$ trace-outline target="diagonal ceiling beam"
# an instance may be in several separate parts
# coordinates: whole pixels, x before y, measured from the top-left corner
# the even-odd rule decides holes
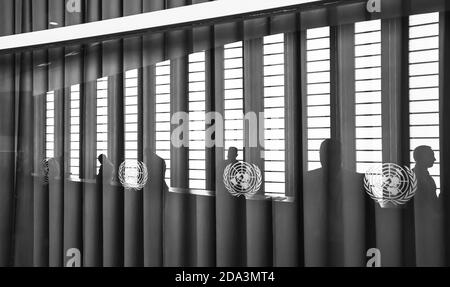
[[[8,53],[26,49],[44,47],[59,44],[81,43],[92,40],[100,41],[120,36],[132,35],[149,31],[163,31],[169,29],[185,27],[196,25],[204,25],[229,21],[242,17],[256,17],[274,13],[282,13],[293,11],[313,5],[332,4],[353,1],[343,0],[335,1],[299,0],[221,0],[151,12],[88,23],[39,31],[0,37],[0,54]]]

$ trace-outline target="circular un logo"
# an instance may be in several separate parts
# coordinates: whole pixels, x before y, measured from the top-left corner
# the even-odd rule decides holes
[[[122,163],[119,167],[118,172],[118,176],[120,181],[124,188],[136,190],[140,190],[144,187],[147,182],[148,178],[148,171],[146,165],[142,162],[135,160],[127,160]]]
[[[412,198],[413,198],[417,190],[417,179],[415,173],[410,169],[406,167],[403,168],[397,164],[389,163],[378,165],[373,167],[366,172],[364,180],[364,184],[366,191],[371,198],[377,202],[383,207],[390,203],[396,206],[405,204]]]
[[[236,163],[227,165],[224,171],[223,178],[224,183],[227,190],[234,196],[238,197],[242,195],[246,197],[250,197],[256,194],[259,190],[262,182],[262,178],[261,171],[258,166],[244,162],[236,162]]]

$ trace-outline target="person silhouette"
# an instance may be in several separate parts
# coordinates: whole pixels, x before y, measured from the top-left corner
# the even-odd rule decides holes
[[[413,156],[416,163],[413,169],[417,179],[417,190],[414,199],[414,214],[416,234],[416,262],[418,266],[441,266],[445,263],[442,255],[444,251],[443,233],[444,223],[442,202],[436,193],[437,187],[435,182],[428,170],[433,167],[436,160],[433,150],[428,146],[419,146],[413,151]]]
[[[415,166],[413,169],[417,177],[418,183],[418,191],[416,195],[423,198],[424,201],[426,197],[428,202],[432,202],[436,201],[437,197],[436,190],[437,189],[436,184],[434,180],[429,173],[428,169],[433,167],[436,160],[434,152],[429,146],[419,146],[414,150],[413,155],[414,159],[416,162]]]
[[[113,164],[108,158],[105,154],[100,154],[97,159],[99,161],[100,165],[99,170],[97,176],[97,181],[98,183],[102,183],[113,184],[114,180],[114,174],[115,174],[114,170],[114,166]]]
[[[155,189],[157,190],[161,189],[165,192],[169,190],[168,184],[167,184],[165,179],[166,171],[166,165],[165,160],[149,149],[150,148],[145,148],[144,153],[147,157],[147,161],[149,169],[149,181],[151,189]]]
[[[365,242],[360,241],[361,233],[365,232],[363,228],[356,228],[356,226],[364,226],[366,197],[363,188],[363,176],[343,168],[342,153],[342,145],[338,140],[326,139],[321,143],[319,152],[321,167],[317,169],[306,172],[303,183],[305,243],[305,263],[309,266],[344,266],[344,257],[353,258],[348,264],[358,266],[362,264],[363,257],[357,254],[364,254]],[[344,254],[347,241],[344,238],[344,226],[352,226],[345,231],[346,239],[353,240],[353,249]]]
[[[227,160],[225,162],[225,167],[229,165],[230,164],[234,164],[239,161],[237,160],[238,154],[238,149],[235,147],[230,147],[228,150],[227,156]]]

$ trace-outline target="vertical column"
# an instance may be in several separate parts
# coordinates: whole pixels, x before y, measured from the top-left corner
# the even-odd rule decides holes
[[[63,228],[64,222],[64,155],[64,113],[64,89],[63,91],[65,70],[64,67],[64,47],[58,47],[49,49],[49,62],[56,65],[49,65],[49,73],[48,86],[50,91],[54,91],[55,109],[55,130],[54,134],[55,138],[54,156],[54,160],[49,163],[49,262],[50,267],[63,267],[64,251],[63,244],[64,232]],[[64,25],[64,16],[65,6],[64,2],[57,0],[49,0],[49,7],[53,7],[49,11],[49,22],[58,23],[58,26],[54,25],[56,27]]]
[[[450,135],[449,131],[450,121],[450,100],[448,96],[450,89],[450,53],[450,12],[442,12],[440,15],[440,64],[439,68],[440,74],[440,107],[441,111],[440,118],[440,123],[441,143],[440,141],[441,157],[442,162],[440,170],[441,174],[448,174],[450,167]],[[445,218],[444,225],[444,238],[445,242],[448,242],[450,238],[450,196],[449,192],[450,188],[450,176],[443,176],[441,179],[441,185],[442,199],[444,207],[444,214]],[[446,247],[445,250],[445,265],[450,265],[450,248]]]
[[[34,127],[34,149],[33,153],[34,163],[33,173],[34,187],[34,224],[33,222],[34,234],[33,259],[35,267],[45,267],[49,265],[48,235],[48,225],[49,221],[48,216],[48,186],[44,179],[45,175],[44,167],[45,153],[45,125],[46,111],[45,106],[47,86],[48,85],[47,76],[47,52],[44,50],[38,50],[33,52],[33,71]],[[46,12],[47,4],[45,0],[40,0],[32,2],[37,6],[33,6],[33,31],[47,29],[47,21]]]
[[[103,71],[103,75],[110,75],[108,82],[108,121],[115,124],[108,126],[108,156],[112,163],[112,169],[108,175],[107,185],[105,182],[105,173],[103,181],[103,265],[109,267],[116,267],[123,266],[124,258],[124,200],[123,189],[120,185],[117,178],[116,173],[120,164],[124,159],[124,103],[123,46],[122,40],[113,40],[102,42]],[[118,0],[102,0],[102,19],[108,19],[122,16],[122,1]]]
[[[102,248],[103,244],[102,229],[102,182],[97,174],[100,163],[97,156],[108,153],[102,150],[103,138],[106,134],[101,123],[105,122],[101,112],[107,109],[107,103],[105,103],[106,93],[105,81],[101,79],[101,43],[96,43],[85,48],[86,50],[84,58],[84,77],[85,81],[82,102],[82,120],[81,147],[82,151],[81,155],[83,186],[83,266],[88,267],[98,267],[102,266]],[[101,20],[101,0],[86,1],[86,21],[90,22]]]

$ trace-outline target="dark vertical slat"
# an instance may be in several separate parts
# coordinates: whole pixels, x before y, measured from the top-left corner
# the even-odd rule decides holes
[[[297,111],[302,111],[300,116],[296,111],[297,117],[296,125],[301,132],[299,132],[296,138],[297,142],[302,144],[302,146],[298,156],[300,160],[297,162],[298,172],[293,175],[301,178],[296,190],[296,194],[298,197],[298,225],[300,242],[299,251],[298,253],[301,266],[307,266],[309,261],[308,250],[306,247],[308,243],[307,238],[305,207],[305,177],[304,177],[308,168],[307,160],[308,156],[307,151],[308,142],[307,137],[307,89],[306,85],[307,81],[307,66],[306,62],[307,58],[306,45],[306,30],[300,30],[298,35],[299,47],[297,54],[298,59],[296,62],[298,65],[298,76],[300,80],[297,83],[297,88],[301,96],[297,98],[297,104],[300,105]]]
[[[196,212],[195,197],[191,195],[182,193],[169,193],[167,197],[165,213],[165,252],[167,259],[166,265],[171,266],[191,266],[195,265],[196,259],[196,249],[195,245],[196,227],[195,216]],[[172,115],[178,112],[188,112],[188,57],[183,57],[177,59],[171,60],[171,113]],[[189,188],[188,157],[189,148],[184,146],[175,147],[172,142],[171,153],[171,186],[185,189]],[[172,37],[179,37],[179,34],[169,34],[169,41],[173,44]],[[172,124],[172,130],[178,127],[180,123]],[[187,49],[188,43],[184,42],[183,48]],[[189,135],[183,134],[184,139]]]
[[[119,166],[124,158],[123,154],[124,148],[124,127],[123,98],[124,85],[123,68],[123,47],[122,40],[113,40],[103,42],[103,64],[102,68],[103,76],[110,76],[108,82],[108,122],[113,124],[108,126],[108,156],[112,163],[113,180],[103,178],[103,266],[123,266],[124,250],[124,241],[123,232],[124,228],[123,189],[119,183],[116,174]],[[122,0],[102,0],[102,18],[103,20],[122,16]]]
[[[299,221],[302,218],[298,215],[301,213],[299,206],[300,201],[296,197],[293,202],[288,202],[274,201],[272,204],[273,213],[272,217],[273,239],[273,266],[278,267],[298,267],[303,259],[301,256],[303,251],[303,240],[299,233]]]
[[[349,170],[355,170],[356,155],[355,148],[355,117],[354,110],[355,98],[354,43],[354,24],[336,26],[331,29],[331,54],[332,59],[331,64],[332,75],[331,98],[332,120],[332,138],[341,142],[343,150],[342,149],[343,167]]]
[[[150,181],[144,189],[143,196],[143,203],[144,263],[146,267],[156,266],[160,267],[164,265],[164,249],[163,236],[164,230],[163,226],[164,220],[164,209],[165,183],[163,171],[165,165],[162,159],[156,156],[155,151],[155,89],[156,85],[155,78],[155,69],[154,64],[163,61],[165,53],[165,37],[164,33],[153,33],[148,35],[143,35],[143,133],[144,155],[144,162],[149,168],[149,177]],[[143,0],[143,11],[147,12],[161,10],[165,8],[165,0]]]
[[[34,232],[33,223],[33,191],[33,180],[32,176],[33,168],[33,140],[34,123],[33,125],[34,116],[32,90],[32,58],[30,53],[23,53],[20,58],[20,72],[19,108],[18,139],[18,149],[16,173],[16,199],[14,247],[15,257],[14,265],[20,267],[33,265],[33,236]]]
[[[119,74],[108,78],[108,121],[114,125],[108,125],[108,154],[112,163],[112,168],[111,173],[103,176],[103,265],[111,267],[123,266],[124,246],[124,235],[123,237],[124,223],[123,188],[120,184],[117,177],[117,171],[120,164],[123,160],[124,142],[124,137],[123,90],[123,74]]]
[[[151,33],[143,35],[143,67],[155,64],[159,62],[163,61],[165,52],[165,37],[164,33]],[[165,0],[143,0],[143,12],[148,12],[160,10],[164,9]]]
[[[215,231],[215,196],[197,196],[196,203],[196,229],[197,227],[196,236],[196,256],[197,258],[195,266],[198,267],[215,267],[216,263],[216,248],[215,244],[216,240]]]
[[[196,248],[195,244],[196,232],[196,226],[195,217],[196,211],[195,198],[187,194],[181,194],[169,193],[165,205],[165,233],[164,238],[165,242],[165,265],[170,266],[194,266],[196,262]],[[171,59],[171,114],[178,112],[188,112],[188,59],[186,55],[190,53],[191,45],[191,35],[186,31],[178,30],[167,33],[166,51],[167,55]],[[171,147],[171,186],[182,188],[189,188],[188,169],[188,147]],[[166,9],[188,5],[191,1],[181,0],[174,0],[170,1],[166,1]],[[179,125],[172,125],[172,130],[178,126]],[[185,138],[189,135],[183,135]]]
[[[272,205],[271,200],[264,200],[251,199],[246,201],[244,211],[246,215],[246,223],[240,223],[246,225],[246,236],[245,236],[247,255],[246,266],[255,267],[271,266],[273,262]],[[264,110],[264,94],[263,63],[263,38],[244,41],[244,113],[255,113],[257,116],[258,129],[256,134],[260,137],[265,138],[259,133],[264,130],[264,122],[260,120],[259,116]],[[249,138],[256,133],[251,130],[256,128],[247,120],[244,127],[245,149],[245,162],[257,165],[264,173],[264,159],[260,157],[262,149],[258,144],[255,148],[251,146],[253,139]],[[257,32],[253,29],[258,29],[261,22],[266,23],[266,21],[259,21],[250,23],[246,22],[244,26],[244,33],[248,33]],[[264,184],[262,184],[257,196],[264,196]],[[248,26],[253,26],[257,26],[247,30]]]
[[[49,222],[48,213],[48,186],[44,181],[43,167],[42,165],[45,155],[44,149],[45,147],[45,134],[46,106],[45,106],[47,86],[47,52],[43,50],[33,51],[33,81],[34,107],[34,172],[33,176],[34,180],[34,228],[33,265],[37,267],[46,267],[49,263],[48,239],[49,233],[48,226]],[[47,0],[39,0],[33,2],[33,31],[43,30],[47,28]]]
[[[192,40],[192,36],[189,30],[176,29],[167,33],[166,52],[167,57],[171,59],[177,58],[185,56],[190,53],[189,48],[190,50],[190,44]],[[184,6],[189,4],[190,0],[171,0],[166,2],[166,9],[174,8]]]
[[[83,266],[88,267],[102,267],[102,184],[101,177],[97,177],[97,159],[96,144],[97,132],[96,128],[97,84],[97,79],[101,77],[101,43],[95,43],[88,47],[85,47],[84,58],[84,94],[82,98],[82,115],[82,131],[81,135],[82,143],[82,154],[83,172],[82,171],[83,184]],[[95,0],[86,2],[86,21],[91,22],[101,19],[101,0]]]
[[[232,23],[227,23],[214,25],[214,48],[218,48],[226,44],[242,40],[243,37],[242,22],[234,22]]]
[[[279,15],[270,17],[270,28],[271,34],[284,33],[290,33],[295,32],[299,29],[298,14],[296,13],[290,13],[292,14]]]
[[[35,115],[34,124],[34,169],[33,173],[34,185],[34,229],[33,262],[35,267],[47,267],[49,263],[49,240],[49,222],[48,213],[49,209],[48,184],[44,180],[44,174],[43,163],[45,155],[44,149],[45,135],[45,125],[46,111],[45,106],[46,94],[42,94],[34,96],[34,111]],[[46,84],[46,69],[39,71],[34,70],[33,86]],[[38,56],[35,52],[34,57],[35,61]],[[41,75],[37,75],[39,72]]]
[[[400,49],[401,56],[399,65],[400,64],[400,103],[399,110],[395,111],[400,114],[400,142],[398,143],[400,146],[399,162],[402,165],[409,166],[410,162],[410,138],[409,91],[409,29],[407,28],[409,24],[409,17],[404,17],[399,19],[400,31],[396,33],[399,38],[397,39],[392,39],[392,41],[396,41],[397,49]],[[409,202],[407,203],[403,212],[403,237],[404,265],[409,266],[416,266],[415,235],[414,210],[414,198]],[[394,46],[396,45],[389,44],[389,46]],[[405,3],[404,5],[409,5],[409,3]],[[391,75],[390,77],[395,77],[395,75]]]
[[[49,50],[49,77],[48,87],[49,91],[55,91],[55,159],[52,164],[49,164],[49,265],[52,267],[62,267],[64,255],[63,248],[63,207],[64,201],[63,197],[64,149],[64,94],[62,88],[64,85],[64,48],[57,47]],[[62,26],[64,25],[65,8],[65,4],[57,0],[49,0],[49,22],[54,22]]]
[[[215,210],[215,196],[198,196],[196,204],[197,208],[197,266],[206,267],[212,267],[216,265],[216,257]],[[205,51],[206,57],[205,66],[205,85],[206,89],[205,96],[205,109],[206,113],[213,112],[215,109],[214,88],[214,53],[212,49],[208,51]],[[206,189],[208,190],[215,191],[215,147],[210,148],[206,147],[205,151],[206,165],[205,175],[206,177]],[[205,130],[212,126],[207,123],[205,127]]]
[[[245,20],[243,23],[243,32],[244,40],[250,40],[254,39],[256,40],[269,34],[270,28],[270,24],[269,19],[271,18],[254,18],[256,19]]]
[[[17,97],[18,97],[18,122],[17,126],[18,130],[17,137],[16,174],[16,193],[15,204],[14,227],[14,266],[32,266],[33,262],[33,183],[32,175],[33,169],[33,132],[34,128],[33,123],[34,116],[32,90],[33,86],[32,77],[32,54],[29,52],[23,52],[19,57],[19,73]],[[32,29],[31,22],[32,8],[31,1],[22,1],[21,22],[18,29],[22,32],[30,32]]]
[[[164,183],[164,176],[162,173],[163,164],[161,159],[154,154],[155,150],[155,89],[156,85],[155,80],[155,66],[143,67],[143,133],[144,155],[144,162],[149,169],[149,182],[145,187],[143,193],[143,222],[144,254],[144,267],[163,267],[163,199],[164,193],[163,189]]]
[[[272,215],[272,200],[263,200],[251,199],[246,201],[246,237],[247,261],[246,265],[250,267],[268,267],[273,265],[273,233],[272,224],[273,220]]]
[[[71,46],[65,47],[64,80],[65,85],[64,94],[64,106],[65,110],[64,119],[65,130],[64,135],[65,150],[64,171],[64,254],[64,266],[70,258],[66,256],[66,252],[70,249],[75,248],[79,250],[83,255],[83,200],[82,183],[79,178],[72,178],[70,175],[70,170],[71,148],[70,144],[71,136],[71,85],[80,84],[80,106],[83,95],[83,71],[82,50],[81,46]],[[70,25],[74,25],[82,23],[82,18],[81,13],[71,13],[66,10],[65,21],[66,26]],[[80,134],[82,133],[81,126],[81,120],[82,114],[80,114]],[[82,160],[82,151],[80,151],[79,158]],[[82,169],[80,169],[79,174],[82,175]],[[81,161],[80,166],[84,163]]]
[[[313,254],[313,266],[339,266],[343,265],[344,255],[342,248],[343,233],[342,210],[341,202],[342,195],[338,189],[337,192],[331,192],[331,189],[337,188],[337,186],[331,186],[329,172],[323,165],[320,172],[316,178],[307,178],[305,187],[307,191],[308,196],[318,201],[305,200],[305,216],[311,218],[315,224],[307,226],[308,231],[314,232],[314,225],[319,225],[320,233],[316,233],[316,238],[311,242],[315,247],[317,253]],[[338,141],[340,140],[340,104],[338,95],[340,86],[339,83],[339,74],[342,78],[343,74],[338,72],[340,61],[339,52],[343,52],[337,47],[340,44],[339,31],[343,29],[339,26],[330,28],[330,100],[331,138]],[[318,191],[314,191],[315,184],[319,186]],[[316,206],[320,213],[315,210],[312,206]],[[327,161],[332,160],[329,157]]]
[[[143,266],[143,210],[143,197],[142,190],[125,190],[124,201],[124,209],[125,213],[124,222],[124,263],[125,267],[136,267]],[[124,39],[124,71],[138,68],[138,87],[142,87],[142,69],[139,68],[142,63],[142,41],[139,36],[134,38]],[[140,13],[142,11],[141,0],[133,0],[131,1],[124,1],[124,16]],[[142,107],[140,99],[142,99],[142,88],[138,88],[138,110]],[[140,130],[138,137],[140,140],[142,133],[142,122],[140,119],[138,125]],[[142,145],[138,151],[138,158],[142,159]]]
[[[100,267],[102,264],[102,196],[101,181],[97,180],[96,167],[97,163],[96,144],[96,107],[97,103],[96,98],[97,86],[96,81],[86,82],[84,88],[84,94],[82,108],[83,120],[81,137],[82,141],[83,173],[82,172],[83,184],[83,266],[88,267]],[[91,55],[87,56],[90,60],[89,69],[96,69],[95,65],[100,63],[92,58],[98,55],[98,51],[88,51]]]
[[[211,267],[216,265],[215,226],[215,197],[209,196],[198,196],[196,204],[197,208],[196,221],[197,229],[197,259],[196,266]],[[209,25],[192,29],[192,40],[193,52],[197,52],[205,50],[205,78],[205,85],[206,89],[205,96],[205,113],[215,111],[214,90],[214,50],[209,50],[213,45],[213,29]],[[211,148],[205,148],[206,182],[206,190],[215,190],[215,147]],[[197,4],[207,2],[209,0],[193,0],[191,4]],[[209,128],[211,125],[206,124],[205,130]]]
[[[448,174],[450,162],[450,134],[449,130],[450,116],[450,99],[447,97],[450,90],[450,73],[449,69],[450,65],[450,57],[449,53],[450,45],[450,38],[449,34],[450,28],[450,12],[444,12],[440,14],[440,82],[440,109],[441,113],[440,124],[441,144],[440,148],[441,152],[441,175]],[[444,223],[444,241],[449,243],[450,237],[450,197],[449,193],[450,183],[450,177],[446,176],[441,176],[441,190],[444,214],[445,218]],[[450,248],[446,247],[445,250],[445,263],[448,267],[450,263]]]
[[[11,240],[13,232],[12,226],[15,162],[14,164],[15,156],[15,123],[14,76],[14,55],[2,55],[0,58],[0,67],[2,67],[0,77],[0,113],[1,117],[0,126],[0,135],[3,139],[0,143],[0,172],[3,176],[2,185],[0,192],[0,198],[3,198],[0,202],[0,267],[11,266],[11,250],[12,244]],[[0,10],[0,18],[3,19],[3,25],[0,26],[0,36],[10,35],[14,33],[14,18],[10,16],[14,14],[14,0],[3,1],[3,6]]]
[[[211,31],[212,33],[213,28],[210,26],[199,26],[201,27],[196,27],[192,29],[192,36],[193,52],[200,52],[198,51],[208,50],[212,48],[213,42],[211,41],[212,37]],[[191,0],[191,1],[193,5],[207,2],[211,1],[215,1],[213,0]]]

